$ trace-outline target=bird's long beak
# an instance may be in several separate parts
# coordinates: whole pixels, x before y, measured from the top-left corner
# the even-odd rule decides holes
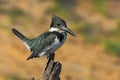
[[[77,36],[67,27],[65,27],[67,28],[63,29],[71,35],[75,37]]]

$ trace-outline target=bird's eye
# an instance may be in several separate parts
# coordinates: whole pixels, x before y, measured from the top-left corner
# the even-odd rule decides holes
[[[57,26],[60,26],[60,24],[57,24]]]

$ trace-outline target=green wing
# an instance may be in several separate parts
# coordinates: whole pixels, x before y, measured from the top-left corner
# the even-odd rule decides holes
[[[51,45],[53,43],[56,36],[57,35],[49,32],[46,32],[41,35],[33,39],[31,39],[29,43],[31,51],[34,52],[32,54],[36,55],[40,52],[46,47],[49,45]]]

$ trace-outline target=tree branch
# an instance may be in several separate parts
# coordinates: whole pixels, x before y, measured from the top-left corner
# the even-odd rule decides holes
[[[60,62],[55,62],[54,60],[55,54],[53,53],[51,54],[49,54],[47,58],[48,58],[48,61],[45,67],[44,72],[42,78],[42,80],[60,80],[59,76],[61,71],[62,65]]]
[[[55,55],[53,52],[51,55],[50,53],[47,57],[48,60],[44,69],[44,71],[42,75],[42,79],[39,80],[60,80],[60,77],[59,76],[62,68],[62,64],[60,62],[56,62],[54,61]],[[31,80],[35,80],[33,77]]]

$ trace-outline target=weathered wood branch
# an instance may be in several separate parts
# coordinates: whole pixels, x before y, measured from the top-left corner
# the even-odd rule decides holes
[[[49,55],[48,56],[48,61],[46,65],[43,73],[42,80],[60,80],[60,77],[59,76],[61,71],[62,65],[60,62],[55,62],[54,60],[55,56],[54,53]]]
[[[60,77],[59,76],[62,68],[62,64],[60,62],[56,62],[54,61],[55,55],[53,52],[52,54],[48,55],[47,58],[48,60],[45,66],[44,71],[42,75],[42,79],[39,80],[60,80]],[[36,80],[34,78],[31,80]]]

